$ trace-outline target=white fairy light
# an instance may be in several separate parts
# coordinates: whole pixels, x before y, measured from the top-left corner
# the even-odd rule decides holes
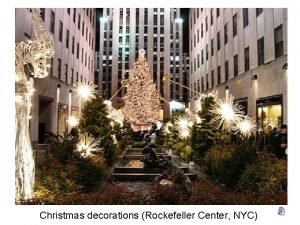
[[[233,102],[233,98],[231,94],[227,99],[223,100],[219,99],[215,99],[216,103],[212,108],[210,111],[214,114],[214,118],[212,119],[211,123],[216,125],[218,129],[219,128],[222,127],[222,129],[227,130],[229,133],[233,126],[239,123],[243,118],[243,112],[241,111],[241,107],[236,103]]]
[[[163,128],[163,133],[166,134],[170,134],[171,133],[170,129],[173,125],[170,121],[166,123]]]
[[[29,127],[29,121],[31,118],[30,112],[31,104],[31,97],[35,91],[32,87],[31,82],[29,81],[25,72],[25,65],[29,70],[29,71],[34,78],[45,78],[48,74],[47,60],[54,57],[54,41],[52,35],[46,30],[44,22],[40,16],[36,8],[31,9],[32,17],[32,27],[31,25],[34,40],[26,42],[22,41],[16,44],[15,49],[15,84],[16,100],[15,108],[16,106],[15,122],[16,126],[15,128],[16,132],[15,147],[15,164],[16,168],[15,179],[16,201],[18,202],[22,199],[28,199],[32,198],[33,194],[35,179],[35,165],[33,157],[33,151],[30,138]]]
[[[84,157],[89,157],[93,155],[93,152],[97,152],[102,151],[102,148],[99,147],[100,141],[99,139],[96,139],[91,135],[87,133],[81,133],[79,136],[79,141],[76,147],[76,150]]]
[[[79,123],[79,121],[77,117],[72,115],[72,116],[69,117],[68,121],[67,121],[71,128],[72,127],[76,127]]]
[[[179,130],[179,136],[181,139],[185,139],[190,136],[190,132],[191,134],[190,129],[181,129],[183,130]]]
[[[247,137],[249,136],[256,131],[256,125],[253,118],[251,118],[247,116],[245,116],[243,120],[238,122],[238,125],[237,123],[236,128],[240,131],[242,135]]]
[[[81,83],[77,83],[77,88],[79,96],[86,101],[96,98],[96,87],[98,86],[90,82],[79,82]]]
[[[182,115],[184,116],[180,116],[175,119],[175,124],[178,128],[179,129],[186,129],[193,126],[193,123],[190,117],[186,115]]]

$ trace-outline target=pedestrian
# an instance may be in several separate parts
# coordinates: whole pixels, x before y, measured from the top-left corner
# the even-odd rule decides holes
[[[155,145],[156,143],[157,136],[155,131],[154,130],[150,137],[151,141],[151,144]]]
[[[286,155],[288,147],[288,136],[287,125],[285,124],[284,123],[281,127],[281,128],[280,132],[275,135],[274,151],[275,155],[279,158],[286,158]]]

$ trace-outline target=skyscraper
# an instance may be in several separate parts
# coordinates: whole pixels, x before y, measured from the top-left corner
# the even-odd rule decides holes
[[[278,8],[195,8],[190,10],[189,18],[190,22],[189,32],[190,44],[190,87],[194,90],[203,93],[209,93],[213,91],[217,91],[220,98],[225,97],[226,90],[232,93],[238,103],[243,106],[245,112],[256,119],[258,127],[261,129],[268,125],[279,128],[282,123],[287,123],[287,18],[287,9]],[[195,108],[200,103],[199,99],[200,95],[191,95],[191,102],[192,108]]]
[[[186,102],[188,98],[187,91],[180,87],[170,86],[170,82],[164,82],[162,78],[166,74],[170,75],[171,79],[183,83],[186,79],[187,73],[183,73],[184,64],[184,60],[182,44],[182,21],[180,17],[180,9],[166,8],[103,8],[103,15],[100,20],[100,42],[99,51],[97,54],[97,67],[98,73],[95,74],[95,80],[99,87],[99,92],[104,98],[109,99],[120,89],[121,90],[112,100],[114,107],[119,108],[124,105],[122,98],[125,94],[125,88],[122,88],[121,80],[128,78],[129,74],[138,55],[138,50],[143,48],[146,52],[146,56],[151,66],[152,76],[161,95],[166,100],[161,100],[161,109],[164,118],[169,117],[170,113],[169,102],[175,100],[182,102]]]

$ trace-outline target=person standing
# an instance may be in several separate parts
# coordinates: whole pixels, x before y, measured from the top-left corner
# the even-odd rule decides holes
[[[150,138],[151,140],[151,144],[155,145],[156,143],[157,136],[155,131],[151,134]]]
[[[287,150],[288,146],[288,138],[287,125],[285,124],[283,124],[279,133],[275,136],[274,151],[275,155],[279,158],[284,158],[286,155]]]

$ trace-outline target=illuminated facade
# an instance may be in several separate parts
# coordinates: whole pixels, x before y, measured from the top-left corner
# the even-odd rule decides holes
[[[217,92],[219,97],[223,98],[227,89],[244,108],[244,112],[255,118],[259,129],[263,128],[267,125],[278,127],[287,121],[287,9],[273,8],[237,8],[233,9],[227,8],[196,8],[190,10],[189,18],[190,64],[190,87],[196,91],[204,93]],[[191,108],[195,108],[199,102],[199,95],[191,95]]]
[[[53,35],[55,46],[55,54],[53,59],[48,62],[51,66],[49,69],[49,76],[43,79],[35,79],[31,78],[35,91],[32,100],[32,105],[30,127],[31,139],[33,143],[43,143],[46,131],[61,134],[68,130],[67,123],[68,116],[78,114],[78,95],[75,89],[76,82],[85,81],[94,81],[95,28],[96,10],[87,8],[83,9],[65,8],[40,8],[40,14],[45,23],[46,29]],[[26,9],[16,8],[15,42],[28,41],[32,38],[31,15]],[[31,76],[29,71],[28,76]]]

